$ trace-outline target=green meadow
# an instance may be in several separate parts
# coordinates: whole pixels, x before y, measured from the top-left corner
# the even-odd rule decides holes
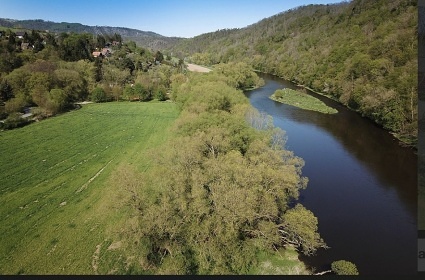
[[[169,128],[179,114],[174,103],[164,102],[134,103],[120,102],[116,103],[93,104],[85,105],[80,109],[18,129],[0,132],[0,216],[2,220],[0,230],[0,274],[94,274],[123,273],[129,269],[126,265],[127,261],[119,253],[120,243],[118,239],[124,228],[131,210],[126,201],[128,190],[117,188],[114,182],[114,173],[118,170],[130,168],[143,172],[150,166],[148,154],[152,155],[155,147],[164,142],[171,133]]]

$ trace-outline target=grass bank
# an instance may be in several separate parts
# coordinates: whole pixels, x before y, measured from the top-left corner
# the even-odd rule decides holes
[[[168,129],[178,115],[177,107],[172,103],[151,102],[147,103],[134,103],[122,102],[84,105],[82,109],[51,118],[19,129],[0,132],[0,164],[2,171],[0,175],[0,215],[2,222],[0,229],[0,274],[96,274],[119,273],[125,270],[126,260],[115,251],[121,245],[113,238],[122,230],[124,219],[129,215],[130,209],[124,204],[125,190],[117,189],[110,179],[116,169],[128,165],[143,171],[150,167],[145,153],[166,140],[170,133]]]
[[[291,89],[286,88],[284,89],[280,89],[275,91],[275,93],[270,96],[272,100],[303,109],[310,110],[327,114],[334,114],[339,112],[335,109],[330,107],[318,99],[314,97],[304,93],[296,91]]]

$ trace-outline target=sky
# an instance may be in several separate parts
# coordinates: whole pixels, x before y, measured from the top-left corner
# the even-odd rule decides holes
[[[7,18],[20,20],[27,19],[42,19],[48,21],[78,23],[93,26],[101,26],[124,27],[138,29],[144,31],[151,31],[169,37],[183,37],[188,38],[226,28],[242,28],[255,23],[263,19],[299,6],[314,4],[330,4],[343,1],[341,0],[118,0],[4,0],[0,0],[0,18]]]

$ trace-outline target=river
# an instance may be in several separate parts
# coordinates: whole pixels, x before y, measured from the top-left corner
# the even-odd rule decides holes
[[[337,109],[340,113],[329,115],[300,109],[273,101],[268,98],[277,89],[286,87],[296,89],[295,85],[280,78],[264,74],[259,75],[267,82],[263,87],[245,93],[255,108],[272,116],[274,121],[274,125],[286,131],[287,141],[286,148],[304,159],[303,175],[310,179],[307,188],[301,191],[299,202],[314,213],[318,219],[320,234],[330,248],[318,250],[315,256],[301,258],[305,263],[318,271],[330,269],[330,262],[343,259],[355,263],[361,275],[417,274],[417,156],[412,149],[401,147],[393,136],[370,121],[353,112],[334,101],[309,91],[307,92],[330,106]]]

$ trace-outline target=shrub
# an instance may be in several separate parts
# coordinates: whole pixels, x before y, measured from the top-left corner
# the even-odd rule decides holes
[[[107,98],[105,91],[102,88],[98,87],[96,87],[91,93],[91,101],[98,103],[100,102],[104,102],[108,99]]]
[[[340,261],[334,261],[331,265],[331,267],[332,271],[338,275],[359,275],[356,265],[348,261],[342,260],[338,260]]]

